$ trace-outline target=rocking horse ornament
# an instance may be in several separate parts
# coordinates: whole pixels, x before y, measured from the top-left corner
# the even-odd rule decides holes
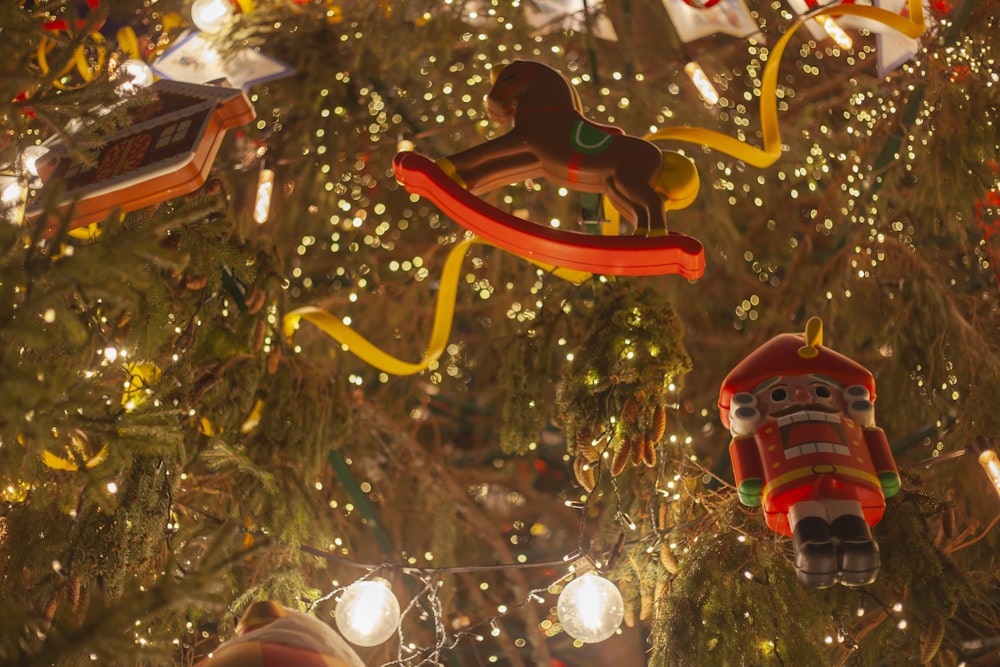
[[[487,97],[487,113],[497,122],[513,121],[513,128],[504,135],[436,161],[414,152],[398,152],[394,161],[395,178],[410,192],[429,198],[457,222],[499,247],[529,258],[567,268],[613,275],[655,275],[675,273],[694,280],[704,272],[704,250],[699,240],[666,229],[665,210],[685,208],[696,199],[700,183],[693,162],[675,152],[662,150],[647,140],[625,134],[620,129],[596,123],[582,116],[576,90],[558,71],[536,62],[517,60],[494,72],[494,83]],[[598,236],[542,226],[516,217],[485,203],[478,195],[527,178],[544,178],[555,184],[581,192],[602,193],[618,212],[635,226],[634,236]]]

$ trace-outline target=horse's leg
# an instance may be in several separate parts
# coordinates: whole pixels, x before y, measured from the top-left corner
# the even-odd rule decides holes
[[[497,138],[475,146],[437,161],[438,166],[457,182],[474,194],[478,194],[504,185],[536,175],[540,170],[540,163],[527,143],[519,137],[516,129]]]
[[[659,236],[667,233],[663,198],[654,188],[662,165],[661,151],[655,146],[646,142],[631,142],[621,147],[629,150],[628,159],[620,159],[608,180],[619,197],[627,200],[636,213],[636,234],[644,234],[648,236]]]
[[[637,208],[631,198],[621,191],[618,187],[614,176],[610,176],[605,179],[604,188],[604,192],[615,208],[623,217],[634,225],[633,234],[640,235],[644,233],[644,230],[648,230],[649,221],[645,211]]]
[[[636,202],[636,208],[643,214],[639,217],[645,217],[645,236],[664,236],[667,232],[663,200],[652,186],[644,183],[635,183],[627,193],[630,198]]]

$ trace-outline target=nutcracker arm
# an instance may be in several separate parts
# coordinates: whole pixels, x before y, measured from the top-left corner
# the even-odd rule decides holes
[[[874,468],[878,474],[883,493],[886,498],[890,498],[896,495],[900,489],[900,476],[885,433],[878,427],[863,428],[863,433]]]
[[[763,481],[763,468],[754,438],[750,437],[733,438],[730,444],[730,456],[733,467],[734,476],[740,501],[743,505],[750,507],[760,506]]]

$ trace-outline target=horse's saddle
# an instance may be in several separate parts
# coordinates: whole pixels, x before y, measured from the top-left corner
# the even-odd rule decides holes
[[[572,149],[578,153],[587,154],[598,154],[610,146],[616,136],[624,135],[624,131],[617,127],[599,124],[582,117],[572,123],[570,140]]]

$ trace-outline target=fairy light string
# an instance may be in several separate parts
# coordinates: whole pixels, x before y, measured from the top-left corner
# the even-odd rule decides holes
[[[313,612],[321,604],[337,597],[353,584],[391,573],[403,574],[420,582],[421,587],[413,592],[408,603],[401,611],[397,631],[398,643],[397,658],[381,667],[402,667],[437,663],[446,651],[454,650],[462,641],[483,641],[486,634],[497,636],[502,633],[500,622],[528,605],[545,603],[546,595],[555,594],[566,581],[590,571],[603,573],[611,570],[624,545],[636,543],[625,539],[623,530],[613,548],[596,552],[579,549],[557,560],[505,563],[486,565],[462,565],[438,567],[423,567],[385,562],[379,563],[362,562],[343,555],[302,543],[290,544],[262,529],[254,528],[249,524],[239,528],[239,533],[246,536],[245,544],[252,544],[254,539],[263,539],[291,546],[301,552],[344,567],[366,571],[349,585],[340,585],[308,602],[308,611]],[[510,570],[550,569],[566,567],[566,572],[544,586],[531,588],[521,600],[500,605],[496,614],[468,624],[460,629],[448,629],[444,623],[445,616],[438,592],[444,584],[441,577],[452,574],[469,574]],[[407,642],[403,632],[403,621],[423,607],[420,600],[426,600],[431,614],[419,617],[419,621],[431,620],[434,625],[435,643],[430,646],[417,646]],[[220,524],[224,523],[223,519],[174,499],[172,503]],[[696,522],[688,522],[683,525],[664,527],[660,534],[664,535],[674,530],[687,527]]]

